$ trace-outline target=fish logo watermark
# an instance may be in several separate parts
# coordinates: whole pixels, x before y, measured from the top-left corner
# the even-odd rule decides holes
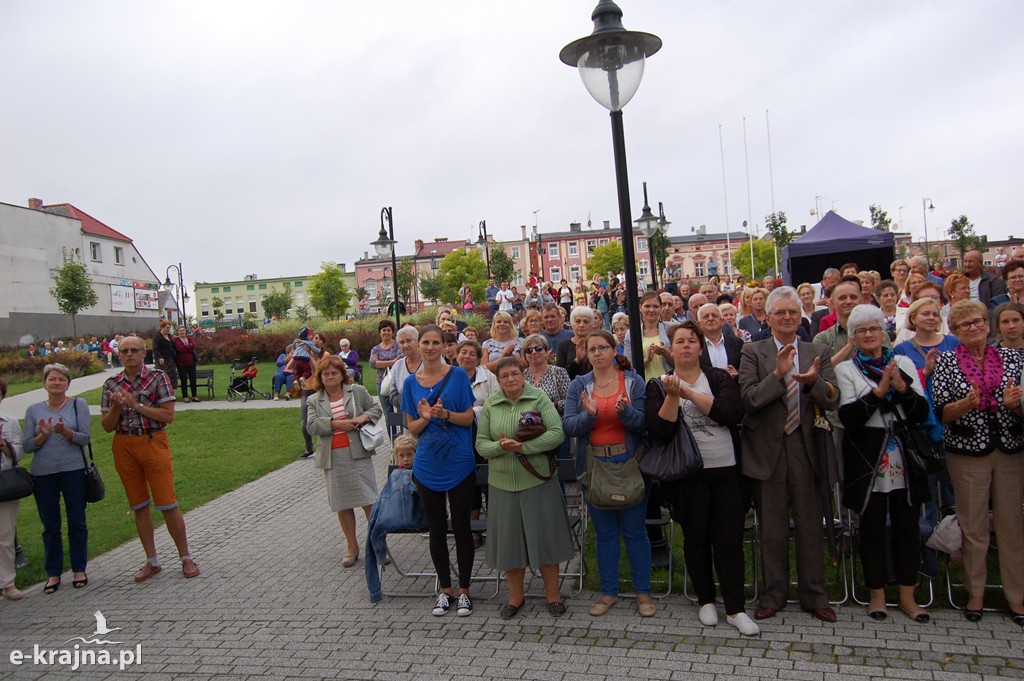
[[[122,631],[122,627],[109,627],[106,618],[98,609],[94,614],[96,621],[95,629],[88,637],[76,636],[64,642],[60,648],[45,648],[35,643],[31,650],[14,649],[10,652],[9,659],[12,665],[60,666],[75,671],[83,667],[116,667],[122,671],[131,666],[142,664],[142,645],[137,643],[134,648],[112,649],[92,646],[116,646],[124,643],[107,638],[115,632]],[[70,647],[65,646],[75,641],[81,641]]]

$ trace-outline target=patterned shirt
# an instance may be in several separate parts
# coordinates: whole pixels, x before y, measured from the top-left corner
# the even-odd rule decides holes
[[[540,377],[539,384],[535,382],[535,378],[530,367],[525,368],[524,377],[527,382],[537,387],[547,395],[561,415],[564,410],[564,403],[570,381],[567,371],[563,367],[549,366]]]
[[[133,381],[129,379],[124,371],[104,382],[101,403],[101,411],[106,414],[111,408],[110,393],[119,391],[123,388],[131,392],[141,407],[155,407],[176,399],[167,375],[162,370],[150,369],[144,365]],[[158,430],[164,428],[165,424],[146,417],[139,412],[124,405],[121,410],[117,427],[118,432],[141,429],[150,430]]]

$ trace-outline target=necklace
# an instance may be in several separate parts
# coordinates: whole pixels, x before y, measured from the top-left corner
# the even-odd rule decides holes
[[[56,412],[60,410],[67,402],[70,398],[67,396],[65,396],[61,403],[57,406],[53,406],[51,402],[48,399],[47,403],[52,412]]]
[[[617,378],[617,371],[603,384],[597,384],[597,388],[601,389],[605,388],[609,385]],[[595,374],[595,383],[597,383],[597,379]]]

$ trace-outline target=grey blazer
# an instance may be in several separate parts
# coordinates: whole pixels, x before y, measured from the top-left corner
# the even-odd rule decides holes
[[[308,397],[308,407],[306,425],[307,431],[312,435],[319,436],[314,462],[315,467],[321,469],[331,469],[331,444],[333,436],[331,425],[331,407],[326,392],[322,390]],[[371,422],[378,423],[383,413],[380,401],[372,398],[363,386],[356,384],[350,384],[343,387],[345,409],[349,419],[365,413],[369,415]],[[363,448],[358,432],[352,431],[349,438],[353,458],[359,459],[371,457],[375,452],[368,452]]]
[[[742,473],[756,480],[768,480],[776,468],[781,454],[787,410],[784,382],[773,376],[778,353],[773,336],[764,340],[748,343],[743,346],[738,378],[741,395],[747,414],[743,421],[741,437],[742,449]],[[801,414],[801,431],[812,469],[818,472],[818,466],[813,431],[816,404],[823,412],[837,409],[840,399],[835,372],[831,362],[832,352],[828,346],[816,343],[808,343],[798,340],[799,373],[807,372],[816,357],[821,357],[818,380],[809,388],[803,386],[800,392]]]

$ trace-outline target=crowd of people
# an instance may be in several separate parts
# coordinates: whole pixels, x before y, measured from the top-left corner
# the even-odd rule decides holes
[[[370,519],[378,492],[371,458],[377,447],[369,430],[401,429],[395,458],[421,503],[440,591],[431,613],[472,615],[470,588],[475,551],[486,545],[486,563],[507,576],[508,600],[497,611],[501,618],[515,618],[523,606],[526,568],[541,574],[550,615],[566,613],[557,570],[574,552],[564,493],[554,461],[571,457],[594,529],[600,591],[588,611],[601,617],[619,602],[620,547],[625,547],[639,617],[653,617],[651,544],[646,525],[650,507],[664,506],[683,529],[685,561],[704,626],[717,626],[720,589],[727,623],[748,636],[789,604],[791,535],[795,536],[796,600],[813,618],[836,621],[826,589],[822,519],[832,517],[830,489],[838,481],[841,506],[856,515],[863,578],[871,596],[865,612],[874,621],[888,618],[885,586],[896,583],[899,609],[914,623],[930,619],[913,595],[923,560],[921,523],[934,527],[944,509],[954,507],[961,528],[968,620],[983,618],[991,510],[1002,588],[1013,622],[1024,626],[1024,418],[1021,403],[1024,337],[1024,261],[1008,260],[996,274],[984,269],[980,252],[971,251],[962,270],[940,279],[922,257],[895,260],[887,272],[864,272],[853,263],[824,270],[821,280],[788,287],[767,278],[755,284],[715,277],[691,291],[649,291],[640,296],[640,338],[631,337],[621,272],[573,286],[529,280],[523,298],[506,282],[488,285],[489,328],[475,328],[460,317],[465,305],[439,307],[434,324],[401,327],[384,318],[367,362],[376,375],[376,400],[356,381],[360,358],[345,338],[332,348],[324,335],[304,326],[278,359],[274,399],[286,388],[300,396],[305,457],[324,472],[329,506],[337,514],[345,542],[342,566],[350,568],[359,560],[355,508]],[[54,368],[45,381],[50,400],[35,407],[27,434],[4,444],[4,455],[49,448],[53,457],[40,476],[76,471],[73,449],[90,435],[76,419],[74,403],[60,398],[70,376]],[[169,366],[163,372],[136,369],[105,393],[103,427],[131,437],[140,429],[151,435],[168,422]],[[653,480],[640,474],[636,461],[685,439],[700,452],[703,467],[681,479]],[[752,618],[745,612],[743,531],[751,507],[758,514],[763,582]],[[119,471],[136,512],[151,503],[128,460],[131,447],[115,440]],[[193,567],[176,507],[171,490],[152,500],[164,512],[187,573]],[[67,508],[75,586],[86,582],[83,527],[73,532],[71,504]],[[155,380],[157,401],[144,417],[125,386]],[[181,352],[169,329],[162,329],[158,359],[182,374]],[[56,534],[43,535],[49,558],[61,558],[59,508],[40,504]],[[149,561],[139,576],[153,575],[151,528],[138,527]],[[43,487],[43,503],[70,485],[61,479]],[[624,490],[610,502],[597,488],[613,482]],[[486,500],[486,537],[472,528]],[[448,534],[453,534],[458,585],[453,584]],[[124,422],[125,405],[139,412],[143,425]],[[631,366],[633,344],[642,345],[643,367]],[[488,464],[487,484],[477,484],[477,469]],[[139,339],[125,339],[120,354],[137,347]],[[9,576],[0,559],[0,587]],[[59,570],[46,587],[59,586]]]

